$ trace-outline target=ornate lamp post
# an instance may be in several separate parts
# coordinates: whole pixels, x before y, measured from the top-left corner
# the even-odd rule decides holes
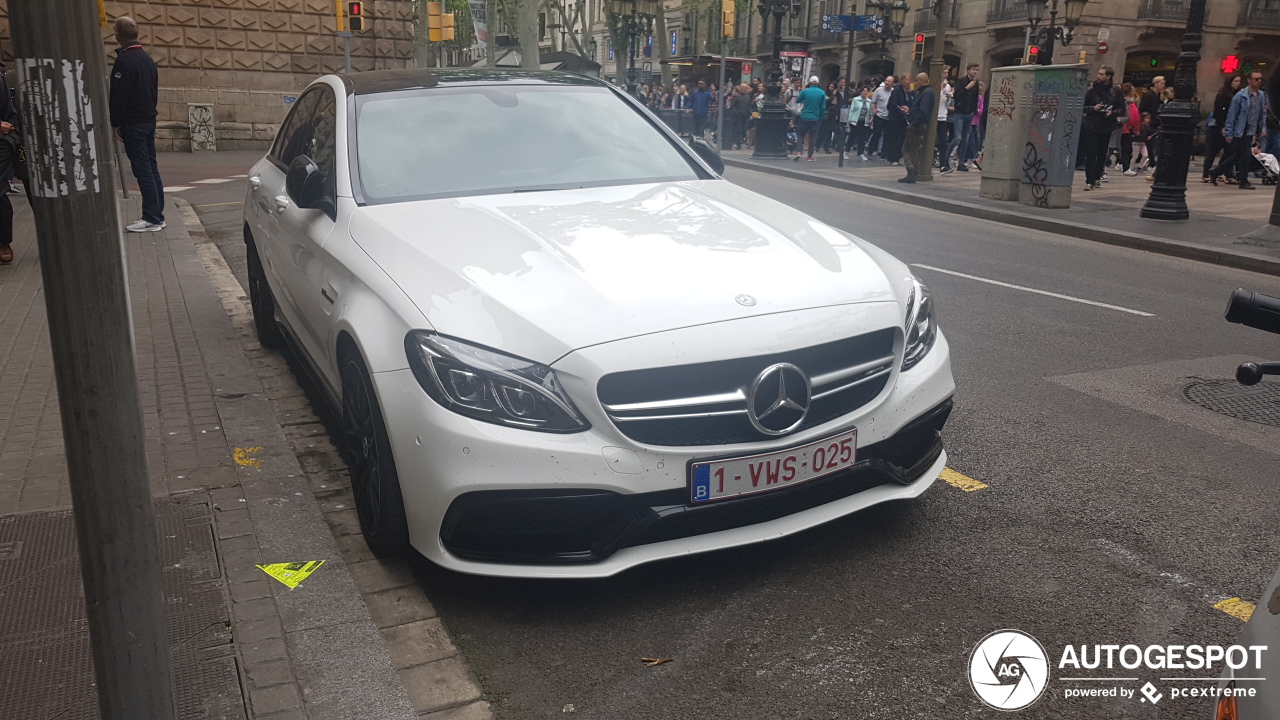
[[[1072,43],[1074,30],[1080,23],[1087,0],[1065,0],[1065,10],[1064,27],[1056,25],[1059,0],[1053,0],[1049,12],[1050,17],[1047,25],[1042,28],[1038,27],[1044,17],[1047,0],[1027,0],[1028,18],[1032,32],[1031,41],[1041,47],[1038,55],[1040,64],[1045,65],[1052,64],[1055,40],[1065,46]]]
[[[909,8],[905,0],[868,0],[866,7],[877,11],[882,21],[880,28],[875,34],[875,39],[881,43],[881,53],[883,58],[887,53],[887,43],[891,41],[895,42],[901,39],[901,31],[905,24],[906,16]]]
[[[1199,105],[1192,99],[1196,91],[1196,72],[1202,40],[1206,0],[1191,0],[1187,23],[1175,74],[1174,99],[1166,103],[1160,111],[1160,144],[1154,181],[1147,201],[1139,213],[1141,217],[1150,219],[1179,220],[1190,217],[1186,203],[1186,181],[1190,159],[1194,129],[1199,120]]]
[[[629,95],[636,96],[638,80],[638,72],[635,65],[638,38],[648,38],[652,33],[654,19],[659,11],[659,0],[610,0],[609,10],[619,31],[619,36],[625,38],[627,55],[629,60],[626,76],[626,88]]]
[[[786,158],[786,134],[788,122],[787,114],[781,98],[781,83],[783,76],[781,57],[782,18],[789,14],[793,19],[800,14],[802,7],[801,0],[761,0],[757,8],[767,29],[768,18],[771,13],[775,20],[771,63],[766,75],[766,90],[760,118],[756,122],[756,142],[753,158]]]

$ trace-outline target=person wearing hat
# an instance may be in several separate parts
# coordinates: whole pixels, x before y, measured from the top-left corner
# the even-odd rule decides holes
[[[806,137],[808,137],[808,162],[814,162],[813,154],[815,148],[819,142],[821,122],[826,110],[827,102],[827,95],[819,86],[819,77],[811,76],[808,81],[808,85],[799,95],[796,102],[800,109],[799,117],[796,121],[796,129],[798,142],[795,160],[799,161]]]

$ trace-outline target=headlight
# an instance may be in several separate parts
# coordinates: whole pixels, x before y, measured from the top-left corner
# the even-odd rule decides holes
[[[425,331],[413,331],[406,336],[405,343],[409,363],[419,383],[432,399],[454,412],[483,421],[529,429],[560,433],[579,432],[590,427],[564,391],[550,367]]]
[[[907,304],[905,323],[906,338],[902,371],[908,370],[920,361],[933,346],[937,336],[937,329],[933,302],[925,285],[917,278],[913,278],[913,288]]]

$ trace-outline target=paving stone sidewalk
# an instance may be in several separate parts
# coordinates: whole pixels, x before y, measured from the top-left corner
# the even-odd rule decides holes
[[[328,515],[342,519],[345,469],[306,407],[307,401],[281,358],[256,347],[245,335],[245,305],[242,295],[219,292],[217,249],[188,232],[181,207],[171,206],[165,232],[125,235],[151,488],[157,508],[177,706],[181,718],[343,719],[348,718],[483,718],[491,713],[413,577],[401,583],[396,566],[360,552],[361,537],[335,537]],[[24,201],[18,200],[15,224],[15,264],[0,267],[0,509],[0,677],[0,717],[97,717],[59,418],[32,217]],[[325,564],[294,590],[268,577],[256,564],[324,560]],[[316,486],[329,491],[326,508],[312,491]],[[136,205],[125,201],[121,217],[135,217]],[[385,594],[367,604],[370,585]]]
[[[1125,176],[1113,169],[1109,181],[1096,191],[1083,191],[1083,174],[1078,172],[1070,209],[1045,209],[979,197],[981,171],[955,172],[940,176],[935,169],[932,181],[906,185],[896,181],[906,174],[902,166],[890,166],[873,156],[864,162],[854,155],[840,167],[837,154],[815,153],[815,161],[752,158],[750,149],[723,152],[726,166],[763,172],[993,221],[1244,269],[1280,275],[1280,247],[1266,247],[1240,237],[1266,225],[1275,188],[1262,185],[1252,192],[1225,185],[1216,186],[1200,183],[1200,164],[1192,162],[1188,179],[1187,202],[1191,217],[1180,222],[1144,219],[1138,215],[1149,194],[1151,185],[1142,175]]]

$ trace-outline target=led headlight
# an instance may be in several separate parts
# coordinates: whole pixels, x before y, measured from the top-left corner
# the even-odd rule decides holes
[[[906,338],[902,370],[907,371],[916,364],[927,354],[934,344],[937,336],[937,329],[933,302],[926,286],[917,278],[913,278],[913,289],[908,299],[905,321]]]
[[[550,367],[425,331],[413,331],[406,336],[405,343],[409,363],[419,383],[432,399],[454,412],[483,421],[529,429],[561,433],[578,432],[591,427],[564,391]]]

